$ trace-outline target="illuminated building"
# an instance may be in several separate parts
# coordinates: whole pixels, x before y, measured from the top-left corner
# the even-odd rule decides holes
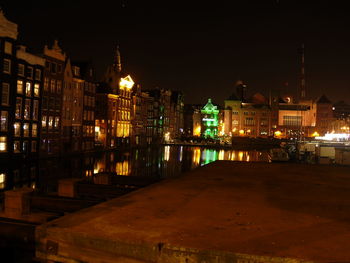
[[[99,85],[96,97],[96,104],[95,139],[105,147],[109,148],[130,144],[131,128],[131,99],[132,89],[134,85],[134,82],[130,75],[128,75],[122,72],[120,52],[118,47],[117,47],[113,63],[107,70],[102,81]]]
[[[17,46],[17,24],[11,22],[6,19],[2,11],[0,9],[0,70],[0,95],[1,99],[0,110],[0,157],[18,156],[19,157],[37,157],[39,148],[40,125],[41,111],[41,103],[43,76],[43,72],[45,61],[43,58],[29,53],[24,46]]]
[[[45,59],[44,82],[42,96],[42,110],[41,123],[42,127],[41,131],[40,154],[45,155],[59,154],[61,151],[61,146],[62,144],[60,138],[62,115],[62,107],[64,72],[64,67],[66,56],[58,45],[58,41],[56,39],[53,45],[50,49],[46,44],[43,51],[43,55]]]
[[[208,101],[206,105],[201,109],[202,119],[202,129],[201,133],[203,137],[208,138],[215,138],[218,136],[219,116],[219,111],[216,106],[212,105],[211,99],[208,99]]]
[[[236,88],[238,96],[233,92],[229,98],[225,100],[224,121],[224,134],[232,136],[266,137],[272,134],[272,111],[268,101],[262,94],[258,93],[254,94],[248,101],[245,97],[246,85],[239,81],[237,84]]]

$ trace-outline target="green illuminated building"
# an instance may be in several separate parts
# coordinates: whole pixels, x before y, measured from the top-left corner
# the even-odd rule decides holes
[[[202,117],[202,136],[206,138],[216,138],[218,134],[218,130],[219,122],[218,117],[219,111],[216,106],[213,105],[210,98],[209,97],[207,104],[203,107],[201,111]]]

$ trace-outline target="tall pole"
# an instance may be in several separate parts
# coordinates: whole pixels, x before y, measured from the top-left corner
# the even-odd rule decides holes
[[[304,48],[304,44],[302,44],[301,51],[301,78],[300,95],[300,99],[305,99],[306,97],[305,77],[305,59]]]

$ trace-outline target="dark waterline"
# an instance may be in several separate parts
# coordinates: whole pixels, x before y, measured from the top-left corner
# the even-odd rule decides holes
[[[241,150],[213,149],[200,147],[182,146],[161,146],[157,147],[133,149],[126,151],[105,152],[64,158],[53,158],[36,161],[20,162],[3,162],[0,167],[0,191],[8,190],[23,187],[31,187],[40,192],[47,193],[52,193],[57,192],[57,183],[59,179],[68,178],[85,178],[86,180],[94,182],[97,173],[102,172],[109,172],[124,176],[142,176],[158,178],[160,179],[177,176],[182,173],[217,160],[226,160],[252,162],[254,161],[269,162],[268,152],[263,150],[253,150],[245,151]]]

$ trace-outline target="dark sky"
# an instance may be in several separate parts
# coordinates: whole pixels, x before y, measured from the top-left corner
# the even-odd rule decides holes
[[[98,1],[27,1],[20,4],[16,1],[5,0],[0,4],[8,19],[19,24],[20,40],[34,51],[57,38],[71,59],[93,59],[98,76],[102,75],[108,64],[112,63],[116,42],[120,45],[123,67],[145,89],[160,87],[184,91],[186,103],[205,103],[208,97],[212,98],[214,103],[223,105],[223,100],[232,93],[235,82],[240,78],[248,84],[248,95],[258,91],[268,96],[269,89],[278,90],[282,93],[294,93],[299,85],[300,57],[297,50],[305,42],[306,74],[307,93],[313,97],[325,94],[334,102],[341,100],[350,101],[350,16],[346,1],[267,0],[253,1],[248,0],[236,1],[171,1],[132,0]]]

